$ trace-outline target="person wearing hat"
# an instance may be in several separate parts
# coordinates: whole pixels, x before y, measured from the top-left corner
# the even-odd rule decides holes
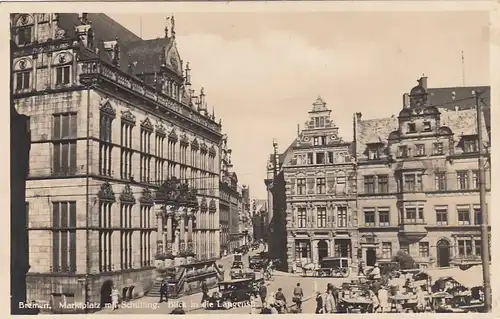
[[[378,265],[378,263],[375,263],[373,268],[370,274],[371,279],[381,279],[381,274],[380,269]]]

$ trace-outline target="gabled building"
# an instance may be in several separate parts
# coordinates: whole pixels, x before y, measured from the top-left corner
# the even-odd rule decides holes
[[[290,159],[283,164],[282,168],[286,190],[286,220],[288,264],[291,268],[292,261],[303,264],[318,263],[323,257],[345,257],[355,261],[356,255],[354,249],[357,245],[355,165],[351,152],[351,143],[343,140],[338,134],[338,128],[334,123],[331,117],[331,110],[326,107],[326,103],[318,96],[309,114],[309,118],[299,136],[291,146]]]
[[[40,13],[11,14],[11,29],[13,41],[13,101],[18,112],[29,117],[32,129],[30,165],[26,195],[29,212],[29,263],[31,267],[27,277],[28,299],[53,304],[52,311],[58,311],[59,301],[109,303],[111,286],[117,287],[124,298],[134,298],[148,292],[157,276],[155,264],[174,257],[181,261],[194,255],[201,262],[219,258],[219,191],[221,125],[207,109],[206,96],[202,89],[197,95],[191,87],[191,71],[189,65],[183,62],[176,47],[175,22],[173,17],[162,38],[143,40],[104,14]],[[198,209],[186,213],[184,208],[155,204],[155,192],[169,179],[172,183],[162,188],[174,192],[176,187],[195,189]],[[185,238],[182,225],[192,227]],[[175,241],[177,250],[171,250]]]
[[[404,95],[402,108],[398,116],[376,119],[363,119],[360,113],[354,114],[355,156],[357,161],[360,255],[367,265],[372,265],[377,261],[389,260],[400,250],[410,254],[421,267],[446,267],[468,261],[479,262],[481,253],[480,225],[482,217],[479,205],[478,164],[478,132],[482,135],[485,147],[489,148],[488,120],[478,129],[476,123],[477,113],[475,107],[474,88],[460,88],[460,92],[469,92],[459,98],[455,93],[459,89],[431,89],[427,87],[427,77],[422,77],[410,92]],[[490,182],[490,162],[486,167],[487,199],[489,204]]]

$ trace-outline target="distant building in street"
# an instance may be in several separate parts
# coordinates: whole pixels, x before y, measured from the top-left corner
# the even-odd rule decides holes
[[[232,150],[228,146],[227,135],[223,136],[221,148],[221,168],[219,185],[220,197],[219,205],[220,209],[220,220],[221,252],[227,251],[228,253],[233,251],[239,244],[240,233],[239,230],[239,204],[241,201],[241,195],[238,189],[238,179],[236,173],[231,171],[232,166],[231,157]]]
[[[29,210],[29,263],[31,267],[27,277],[28,300],[49,300],[57,309],[59,302],[109,302],[112,285],[118,288],[124,298],[140,296],[150,289],[158,275],[155,271],[155,262],[176,258],[184,262],[187,256],[209,263],[220,256],[219,229],[219,147],[222,137],[220,124],[209,110],[203,88],[196,96],[191,87],[191,69],[181,59],[176,46],[174,17],[166,28],[164,37],[150,40],[143,40],[104,14],[41,13],[31,14],[11,14],[11,31],[16,45],[13,49],[14,103],[18,112],[30,118],[32,131],[30,166],[26,193]],[[198,209],[187,212],[185,208],[155,203],[155,192],[173,177],[178,179],[162,189],[185,197],[194,189]],[[172,194],[165,194],[165,203],[172,202]]]
[[[239,212],[238,222],[239,226],[238,228],[239,236],[239,242],[240,246],[248,244],[252,238],[249,237],[251,230],[249,229],[251,220],[250,221],[251,208],[250,193],[250,189],[248,185],[242,185],[241,192],[241,204]]]
[[[252,202],[252,210],[251,214],[253,235],[252,237],[254,241],[260,241],[262,240],[267,241],[268,227],[268,217],[267,200],[255,199]]]
[[[309,114],[309,118],[299,136],[291,148],[290,160],[285,162],[282,168],[286,187],[286,212],[288,264],[291,268],[292,261],[299,263],[318,263],[323,257],[345,257],[352,261],[356,259],[357,235],[357,221],[355,175],[355,164],[351,152],[352,143],[344,141],[338,134],[338,130],[331,117],[331,110],[326,107],[326,103],[318,96]]]
[[[489,149],[489,87],[449,88],[427,88],[427,77],[422,77],[410,92],[404,95],[403,107],[398,116],[376,119],[363,119],[360,113],[354,114],[355,150],[358,173],[358,212],[361,255],[369,266],[378,261],[390,260],[399,250],[409,253],[421,267],[446,267],[467,262],[479,263],[481,254],[480,226],[482,215],[479,204],[478,163],[478,134],[473,90],[487,91],[484,95],[487,113],[484,124],[480,129],[486,148]],[[490,203],[490,161],[487,162],[486,173],[487,202]]]

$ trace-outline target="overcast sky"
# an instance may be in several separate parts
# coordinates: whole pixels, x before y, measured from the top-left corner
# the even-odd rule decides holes
[[[321,95],[332,112],[332,119],[340,129],[340,134],[347,140],[352,140],[352,112],[361,112],[364,119],[391,116],[401,109],[402,95],[416,85],[416,79],[424,73],[428,78],[429,87],[462,86],[462,71],[461,50],[465,56],[465,85],[489,85],[488,13],[474,12],[403,12],[397,13],[371,12],[245,13],[182,13],[175,14],[177,43],[182,60],[191,62],[193,86],[197,89],[204,86],[210,108],[215,105],[217,117],[222,118],[223,129],[228,135],[235,170],[242,184],[249,184],[252,198],[266,198],[264,182],[267,158],[272,151],[273,138],[277,139],[280,151],[284,151],[295,137],[298,123],[302,127],[317,96]],[[146,39],[164,37],[165,18],[170,12],[160,15],[108,14],[135,33]]]

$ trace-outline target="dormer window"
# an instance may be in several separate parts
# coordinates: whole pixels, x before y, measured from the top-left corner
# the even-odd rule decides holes
[[[373,147],[369,149],[369,154],[368,152],[369,158],[369,160],[376,160],[380,159],[379,149],[374,147]]]
[[[431,125],[431,123],[429,121],[425,121],[423,124],[423,131],[426,132],[430,132],[432,130]]]
[[[410,133],[415,133],[416,131],[416,127],[415,123],[408,123],[407,129],[408,128],[407,132]]]
[[[473,138],[468,139],[464,140],[464,153],[473,153],[478,152],[478,146],[477,139]]]
[[[407,157],[408,157],[408,147],[404,145],[405,146],[399,146],[398,149],[398,154],[397,156],[402,158]]]

